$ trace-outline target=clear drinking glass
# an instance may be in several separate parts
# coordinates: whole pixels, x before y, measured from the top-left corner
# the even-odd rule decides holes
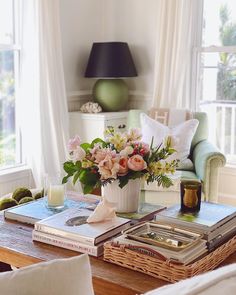
[[[45,178],[45,188],[44,188],[46,200],[47,207],[51,208],[52,209],[60,209],[64,208],[65,204],[66,196],[66,188],[65,184],[62,184],[62,177],[59,175],[53,176],[47,175]]]

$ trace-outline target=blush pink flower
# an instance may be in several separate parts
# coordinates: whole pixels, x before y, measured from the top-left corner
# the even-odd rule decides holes
[[[102,149],[98,149],[94,155],[95,161],[97,163],[99,163],[104,160],[107,156],[113,158],[117,157],[116,156],[116,151],[114,150],[112,150],[108,148],[100,148]]]
[[[133,156],[129,158],[128,163],[128,168],[134,171],[141,171],[147,168],[147,164],[146,163],[143,159],[142,156],[138,155],[133,155]]]
[[[121,157],[119,161],[119,169],[118,174],[119,176],[123,176],[127,174],[128,170],[128,159],[125,157]]]
[[[119,170],[120,167],[119,162],[119,158],[117,157],[112,157],[109,155],[107,155],[104,160],[103,160],[98,164],[99,172],[101,175],[101,179],[104,180],[109,178],[113,178],[115,179],[117,178],[117,174]]]
[[[79,145],[75,150],[72,151],[70,155],[72,160],[75,162],[77,161],[81,161],[85,158],[86,154],[86,153],[83,148],[82,149]]]
[[[69,152],[73,152],[74,151],[80,146],[81,142],[81,140],[79,136],[77,134],[75,137],[69,140],[68,144],[68,148]]]
[[[131,155],[134,151],[133,147],[129,145],[127,146],[122,150],[120,152],[120,156],[126,156]]]

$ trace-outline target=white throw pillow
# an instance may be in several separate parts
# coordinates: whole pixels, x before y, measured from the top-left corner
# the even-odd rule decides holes
[[[165,286],[151,291],[144,294],[147,295],[171,295],[175,294],[188,295],[222,295],[222,293],[226,295],[236,295],[236,264],[232,264],[227,266],[226,266],[213,271],[208,272],[204,274],[196,276],[192,278],[184,280],[174,284]]]
[[[154,146],[158,146],[165,141],[166,136],[171,136],[174,140],[174,144],[173,148],[177,151],[168,158],[170,160],[178,159],[182,162],[186,161],[190,153],[191,142],[196,131],[199,123],[197,119],[191,119],[184,122],[176,126],[170,127],[166,126],[155,120],[151,118],[144,113],[140,113],[140,120],[142,132],[142,141],[146,142],[146,143],[150,144],[153,136]]]
[[[0,275],[0,294],[9,295],[76,295],[94,295],[92,284],[92,279],[90,265],[88,255],[84,254],[76,257],[65,259],[59,259],[36,264],[13,271],[2,273]]]

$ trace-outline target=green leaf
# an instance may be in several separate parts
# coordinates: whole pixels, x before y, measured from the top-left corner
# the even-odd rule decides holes
[[[91,193],[93,191],[94,187],[94,186],[89,184],[85,184],[83,187],[83,193],[86,194]]]
[[[162,186],[163,188],[167,188],[171,186],[172,184],[173,186],[173,182],[172,181],[168,176],[164,175],[159,175],[156,179],[159,186]]]
[[[132,171],[131,173],[130,171],[129,178],[130,179],[134,179],[141,178],[143,174],[143,172],[139,171]]]
[[[66,173],[67,172],[70,176],[73,175],[73,173],[77,170],[74,163],[72,161],[68,161],[64,163],[63,167]]]
[[[153,148],[153,146],[154,136],[152,136],[150,147],[151,151]]]
[[[82,169],[80,173],[79,178],[81,182],[81,183],[85,184],[89,184],[95,186],[95,185],[97,182],[99,178],[98,174],[93,173],[89,170],[85,169]]]
[[[64,178],[63,176],[62,183],[63,184],[67,183],[68,179],[72,176],[70,175],[66,175]]]
[[[106,142],[100,138],[97,138],[93,140],[91,144],[91,148],[93,148],[96,143],[101,143],[102,145],[102,147],[106,147]]]
[[[73,181],[73,185],[75,185],[77,181],[78,180],[80,175],[80,171],[78,171],[74,174]]]
[[[88,149],[92,148],[90,147],[92,146],[88,143],[83,143],[80,145],[81,149],[82,147],[87,154]]]
[[[75,164],[77,170],[80,170],[82,166],[82,163],[79,161],[78,160]]]
[[[124,176],[125,177],[120,177],[119,180],[119,187],[122,188],[126,185],[127,185],[127,184],[129,180],[129,178]]]

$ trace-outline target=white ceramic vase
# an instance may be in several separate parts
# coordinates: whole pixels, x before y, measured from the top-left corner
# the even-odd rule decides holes
[[[114,207],[116,208],[116,212],[125,213],[132,212],[136,212],[138,209],[139,204],[140,190],[141,181],[140,179],[136,179],[134,180],[129,180],[128,184],[126,185],[122,188],[119,187],[119,181],[117,180],[113,181],[113,182],[102,187],[102,196],[111,203],[113,203]]]

